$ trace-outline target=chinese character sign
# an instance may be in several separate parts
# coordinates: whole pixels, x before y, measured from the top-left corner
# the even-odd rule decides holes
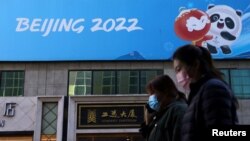
[[[144,104],[138,105],[131,104],[131,105],[124,104],[104,105],[106,104],[100,105],[89,105],[79,104],[78,107],[78,124],[77,124],[79,129],[84,128],[90,128],[105,127],[103,128],[114,127],[118,128],[125,127],[139,127],[139,126],[144,120]]]
[[[4,116],[10,117],[14,117],[15,115],[15,109],[16,103],[6,103]]]

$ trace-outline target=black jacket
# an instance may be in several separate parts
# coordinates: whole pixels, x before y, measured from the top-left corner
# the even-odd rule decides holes
[[[173,100],[164,110],[158,113],[157,112],[153,119],[153,121],[148,125],[150,126],[145,126],[144,129],[141,129],[141,133],[143,132],[144,135],[147,139],[147,141],[180,141],[180,136],[181,124],[183,116],[187,107],[187,105],[185,101],[183,100]]]
[[[203,141],[209,135],[211,128],[217,126],[235,125],[238,121],[236,110],[237,101],[228,85],[222,81],[218,79],[208,76],[203,76],[199,81],[195,83],[190,85],[190,89],[191,89],[188,101],[189,106],[185,114],[183,119],[183,123],[181,135],[182,137],[182,141]]]

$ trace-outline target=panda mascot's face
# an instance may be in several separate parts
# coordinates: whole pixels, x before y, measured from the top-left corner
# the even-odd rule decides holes
[[[230,46],[239,36],[241,32],[242,26],[241,19],[241,15],[240,11],[237,11],[232,8],[228,6],[222,5],[218,5],[214,6],[209,6],[207,11],[205,12],[209,15],[211,23],[211,27],[207,35],[211,35],[213,36],[213,40],[209,40],[206,42],[216,47],[225,46]]]

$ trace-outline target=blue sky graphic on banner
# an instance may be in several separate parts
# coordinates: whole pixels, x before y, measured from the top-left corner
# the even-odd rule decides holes
[[[209,49],[214,59],[246,59],[250,58],[250,0],[244,0],[239,1],[233,0],[140,0],[44,0],[40,1],[36,0],[24,0],[18,1],[10,0],[0,1],[0,61],[67,61],[110,60],[169,60],[176,49],[180,46],[189,43],[203,46]]]

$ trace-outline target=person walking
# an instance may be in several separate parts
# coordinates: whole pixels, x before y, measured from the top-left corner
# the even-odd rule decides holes
[[[139,131],[143,134],[147,141],[180,141],[180,136],[181,122],[184,114],[187,107],[185,96],[183,93],[179,92],[174,83],[172,79],[167,75],[160,75],[152,80],[148,86],[150,86],[153,90],[154,94],[156,97],[157,102],[152,102],[154,103],[158,103],[160,107],[156,109],[150,118],[149,123],[144,125]]]
[[[223,74],[217,69],[214,66],[211,54],[209,52],[206,48],[200,47],[193,45],[184,45],[176,50],[173,55],[173,64],[176,75],[177,81],[184,89],[188,89],[189,93],[188,98],[188,108],[183,118],[182,130],[181,133],[182,141],[202,141],[206,139],[210,134],[211,137],[211,128],[216,127],[222,127],[234,125],[238,124],[238,119],[236,111],[238,106],[237,100],[234,95],[232,91],[228,85],[223,79]]]

